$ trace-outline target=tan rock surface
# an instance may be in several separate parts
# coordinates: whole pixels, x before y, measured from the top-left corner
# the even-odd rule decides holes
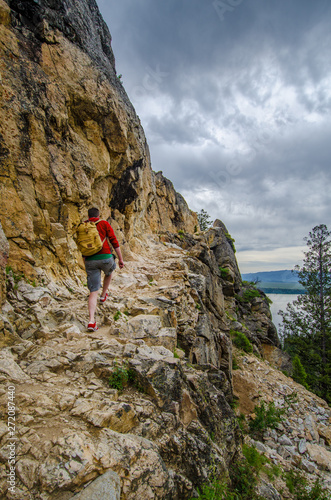
[[[6,299],[6,267],[8,258],[9,250],[9,245],[6,237],[4,233],[0,221],[0,310],[3,305]]]
[[[110,35],[93,2],[11,2],[11,12],[5,0],[0,0],[1,107],[0,112],[0,217],[5,236],[0,235],[0,272],[5,266],[10,245],[9,260],[14,272],[6,273],[6,298],[0,317],[0,409],[8,409],[8,386],[15,386],[15,424],[16,492],[10,494],[7,483],[9,426],[0,424],[0,496],[20,500],[66,500],[101,495],[113,477],[115,494],[122,499],[189,499],[212,473],[226,478],[234,460],[239,456],[242,437],[233,409],[233,391],[239,398],[239,409],[249,415],[260,398],[282,405],[286,397],[298,391],[298,401],[291,401],[286,421],[277,430],[267,431],[256,447],[285,469],[300,466],[313,481],[317,476],[330,485],[330,476],[313,451],[327,454],[330,413],[323,402],[253,355],[242,357],[240,371],[232,370],[231,330],[240,330],[250,339],[258,356],[266,343],[273,348],[279,344],[265,296],[241,302],[243,290],[232,239],[221,221],[204,234],[196,233],[197,219],[167,179],[151,170],[148,148],[142,127],[116,73]],[[114,227],[125,256],[126,268],[115,273],[108,301],[98,306],[98,332],[86,333],[87,302],[86,276],[73,237],[74,229],[90,205],[97,205]],[[267,482],[261,482],[261,492],[274,499],[280,494]],[[281,491],[283,483],[274,486]]]
[[[108,300],[98,307],[98,331],[87,336],[85,319],[87,314],[86,289],[69,281],[67,290],[51,282],[43,287],[34,287],[21,280],[17,285],[9,283],[8,295],[13,305],[9,321],[22,326],[19,339],[11,348],[1,351],[9,359],[11,368],[2,370],[4,391],[0,396],[1,404],[5,402],[7,382],[13,379],[16,389],[16,403],[18,409],[17,488],[32,499],[55,500],[58,491],[71,493],[70,498],[90,482],[112,469],[121,479],[121,498],[189,498],[199,477],[203,478],[212,465],[224,472],[239,447],[239,430],[230,406],[230,384],[228,362],[231,358],[227,337],[220,330],[227,318],[218,323],[210,311],[207,293],[201,301],[201,310],[196,309],[199,293],[193,294],[189,279],[191,258],[187,250],[167,246],[157,240],[149,239],[148,253],[126,263],[124,271],[116,271]],[[107,380],[117,367],[132,371],[133,381],[124,384],[124,391],[109,387]],[[175,357],[179,327],[181,331],[189,316],[192,332],[197,328],[191,343],[180,349],[181,357]],[[5,431],[0,442],[0,460],[5,461],[8,435]],[[30,308],[29,321],[21,316],[25,305]],[[203,366],[191,366],[197,359],[205,360]],[[40,308],[40,302],[47,297],[45,309]],[[0,479],[0,487],[5,488],[5,481]],[[205,319],[201,325],[199,316]]]
[[[326,450],[323,446],[320,446],[316,444],[308,444],[307,447],[308,452],[312,461],[316,462],[316,464],[323,470],[327,469],[325,470],[331,471],[331,452]]]
[[[266,361],[239,351],[235,348],[234,354],[240,368],[233,371],[233,380],[234,394],[238,399],[237,414],[245,414],[247,423],[254,415],[254,408],[264,402],[267,407],[270,403],[274,403],[276,407],[284,409],[284,416],[276,428],[272,430],[265,429],[261,441],[255,441],[248,438],[247,442],[254,445],[276,465],[280,465],[286,470],[293,469],[302,473],[313,483],[318,478],[331,492],[330,456],[331,451],[328,445],[327,437],[331,429],[330,421],[331,411],[326,402],[297,383]]]
[[[98,308],[99,330],[91,334],[86,334],[87,291],[68,279],[67,290],[52,282],[42,287],[34,287],[21,281],[16,286],[9,284],[8,294],[12,307],[6,306],[7,321],[24,326],[20,332],[20,340],[2,352],[16,368],[8,370],[15,375],[16,402],[19,413],[17,425],[19,439],[17,476],[22,498],[32,499],[55,499],[59,490],[69,499],[109,470],[116,472],[120,478],[122,498],[189,498],[198,479],[204,478],[212,464],[222,473],[227,469],[240,444],[239,430],[228,402],[232,397],[232,382],[235,394],[239,399],[239,410],[249,416],[260,399],[282,405],[286,396],[297,393],[279,432],[266,433],[263,443],[256,443],[275,463],[286,469],[301,459],[301,470],[314,479],[317,472],[327,481],[325,466],[309,455],[306,434],[330,427],[327,405],[257,356],[234,353],[241,369],[231,371],[232,350],[228,333],[233,322],[234,309],[216,308],[211,292],[215,278],[211,250],[205,249],[202,257],[211,264],[200,269],[202,261],[192,257],[193,240],[188,237],[178,241],[184,248],[168,246],[157,239],[149,239],[148,253],[128,262],[122,271],[117,270],[111,285],[110,298]],[[117,367],[132,370],[133,380],[122,391],[109,387],[107,380]],[[175,344],[184,352],[180,358],[175,357],[175,349],[169,350],[169,338],[158,335],[164,329],[175,333]],[[4,430],[0,443],[0,460],[5,461],[8,436]],[[0,397],[2,404],[6,395],[6,385],[11,376],[5,369],[0,376],[4,389]],[[30,307],[29,322],[22,316],[22,304]],[[47,298],[47,315],[38,303],[43,297]],[[202,234],[195,237],[194,244],[202,249],[203,238]],[[272,491],[273,486],[264,484],[263,491]],[[321,441],[313,443],[323,448]]]
[[[14,24],[9,23],[10,10],[7,4],[2,0],[0,13],[1,95],[3,105],[0,111],[0,146],[1,150],[0,185],[0,219],[10,244],[9,264],[29,277],[37,277],[40,266],[52,277],[70,273],[80,259],[72,235],[79,221],[86,217],[87,208],[92,205],[100,207],[103,218],[110,218],[125,249],[143,248],[141,236],[162,229],[176,231],[180,229],[193,232],[197,221],[181,196],[175,192],[171,182],[152,172],[146,140],[138,118],[115,73],[113,57],[110,46],[111,39],[106,30],[101,35],[93,24],[103,22],[94,11],[88,14],[83,10],[91,8],[84,1],[75,7],[80,10],[65,13],[76,31],[76,16],[88,16],[87,22],[95,32],[95,37],[86,38],[86,33],[80,33],[75,44],[68,34],[55,27],[60,21],[54,23],[54,13],[48,4],[40,14],[43,18],[43,24],[25,28],[19,4],[13,7]],[[102,43],[110,47],[106,58],[103,51],[98,52]],[[37,22],[39,7],[35,6],[33,21]]]

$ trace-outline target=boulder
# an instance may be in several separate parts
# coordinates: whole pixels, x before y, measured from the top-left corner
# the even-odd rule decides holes
[[[325,470],[331,471],[331,452],[327,450],[323,447],[316,444],[307,444],[307,450],[311,460],[315,462],[319,467],[320,469]]]
[[[330,447],[331,445],[331,427],[324,424],[320,424],[317,429],[319,434],[325,441]]]
[[[16,382],[25,382],[30,381],[30,377],[25,373],[23,371],[20,367],[16,362],[13,355],[9,349],[10,348],[5,348],[0,351],[0,372],[6,375],[9,381]]]
[[[264,499],[269,500],[282,500],[282,496],[280,494],[271,484],[264,481],[261,481],[258,487],[258,492],[260,496]]]
[[[312,439],[318,442],[319,440],[319,434],[317,429],[316,422],[313,417],[312,415],[307,415],[304,422],[305,427],[312,437]]]
[[[300,454],[304,454],[307,450],[307,444],[306,439],[301,439],[298,444],[298,450]]]
[[[101,475],[91,483],[83,490],[79,493],[69,500],[120,500],[121,487],[120,486],[120,479],[117,473],[113,471],[109,470]]]

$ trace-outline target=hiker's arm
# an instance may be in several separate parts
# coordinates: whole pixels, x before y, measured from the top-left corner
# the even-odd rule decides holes
[[[122,268],[124,267],[124,264],[121,252],[120,247],[117,247],[114,249],[118,257],[119,261],[119,267]]]

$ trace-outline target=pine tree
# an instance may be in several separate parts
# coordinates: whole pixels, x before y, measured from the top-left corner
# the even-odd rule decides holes
[[[308,386],[306,382],[307,375],[298,355],[295,355],[292,361],[293,367],[293,372],[292,376],[293,380],[294,380],[305,387],[308,388]]]
[[[307,382],[311,390],[330,403],[331,399],[331,275],[331,233],[324,224],[313,228],[305,240],[309,249],[305,254],[302,267],[296,266],[295,270],[298,271],[299,281],[305,288],[306,293],[299,296],[297,300],[287,306],[286,312],[279,311],[283,318],[283,324],[280,332],[283,339],[284,349],[292,356],[298,355],[307,375]]]
[[[209,218],[210,217],[208,213],[203,209],[201,209],[200,212],[198,212],[197,216],[200,228],[203,231],[207,229],[211,226],[212,222]]]

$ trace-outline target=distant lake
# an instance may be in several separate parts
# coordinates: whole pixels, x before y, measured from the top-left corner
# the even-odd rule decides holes
[[[282,319],[280,315],[277,314],[279,310],[285,311],[288,303],[293,301],[297,299],[298,294],[280,294],[268,293],[266,294],[272,302],[270,305],[270,309],[272,314],[272,320],[278,330],[279,325],[282,323]]]

